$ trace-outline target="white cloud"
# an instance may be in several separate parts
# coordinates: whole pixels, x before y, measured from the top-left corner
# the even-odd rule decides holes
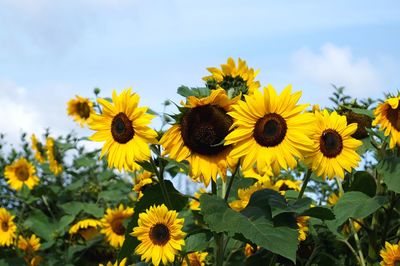
[[[355,97],[376,96],[380,96],[382,89],[382,81],[378,69],[372,64],[368,58],[358,58],[354,57],[351,50],[346,47],[339,47],[329,43],[322,46],[318,53],[307,48],[301,49],[294,54],[292,58],[292,64],[295,78],[304,82],[311,83],[314,87],[325,88],[329,88],[331,83],[340,86],[345,86],[347,93]]]

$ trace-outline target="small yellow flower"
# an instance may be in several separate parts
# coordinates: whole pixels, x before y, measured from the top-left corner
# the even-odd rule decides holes
[[[134,185],[133,189],[137,194],[138,192],[138,199],[139,199],[143,196],[143,192],[142,191],[145,186],[153,183],[153,179],[151,178],[155,175],[153,173],[144,170],[143,172],[137,175],[134,179]]]
[[[112,262],[108,261],[106,265],[102,264],[99,264],[99,266],[125,266],[126,262],[127,259],[125,258],[121,260],[119,264],[117,260],[113,265]]]
[[[175,260],[175,255],[180,251],[185,244],[184,240],[185,234],[182,230],[184,222],[184,218],[178,218],[178,213],[173,210],[168,210],[166,206],[163,204],[159,206],[152,206],[144,212],[139,214],[138,226],[133,229],[132,236],[137,237],[141,243],[136,247],[135,252],[136,254],[141,255],[141,260],[148,262],[152,261],[155,266],[158,266],[161,262],[166,266],[168,262],[171,263]]]
[[[189,203],[189,206],[192,211],[199,211],[201,210],[200,205],[200,201],[199,201],[201,194],[205,193],[207,191],[203,188],[200,188],[199,191],[194,193],[194,198],[199,199],[197,200],[192,199]]]
[[[192,252],[194,253],[189,253],[187,256],[189,260],[191,266],[205,266],[205,260],[208,254],[207,252]],[[181,266],[188,266],[188,264],[186,260],[186,258],[184,258],[184,259]]]
[[[52,171],[54,175],[59,175],[62,171],[62,160],[61,155],[55,144],[54,138],[48,137],[46,141],[47,151],[47,155],[49,163],[50,170]]]
[[[133,208],[128,208],[130,207],[125,208],[121,203],[118,208],[114,209],[107,208],[105,216],[101,220],[103,227],[101,233],[105,234],[106,239],[110,245],[116,248],[120,248],[125,240],[125,233],[126,229],[124,225],[125,220],[133,215]]]
[[[305,240],[307,236],[307,232],[309,231],[308,222],[310,218],[309,216],[300,216],[296,218],[298,227],[298,239],[299,241],[303,241]]]
[[[390,134],[390,148],[393,149],[396,145],[400,145],[400,103],[399,105],[400,100],[400,96],[394,97],[388,99],[383,103],[379,104],[377,108],[375,109],[374,113],[376,117],[372,124],[373,126],[380,125],[380,130],[384,131],[384,135],[387,136]]]
[[[291,180],[278,180],[275,184],[275,186],[277,186],[281,194],[283,195],[285,194],[287,190],[291,190],[300,191],[302,182],[298,180],[293,181]]]
[[[229,204],[232,209],[236,211],[240,211],[246,207],[250,200],[252,194],[256,192],[257,191],[264,189],[271,189],[277,191],[278,191],[278,188],[274,185],[271,184],[271,182],[256,182],[255,184],[247,188],[238,190],[238,200],[233,201]]]
[[[17,228],[13,220],[16,216],[12,216],[5,208],[0,207],[0,247],[8,246],[12,245],[16,236],[16,232]]]
[[[40,242],[40,238],[39,238],[34,234],[32,234],[30,238],[24,238],[24,237],[20,235],[19,237],[18,244],[18,248],[28,254],[33,254],[34,252],[39,250],[41,245]]]
[[[42,143],[38,141],[35,135],[36,134],[32,134],[31,138],[32,142],[32,148],[35,153],[34,155],[36,160],[40,163],[44,163],[45,161],[45,148],[42,144]]]
[[[253,248],[253,246],[251,245],[252,244],[246,243],[244,251],[246,257],[249,257],[255,254],[260,248],[258,245],[257,248]]]
[[[24,184],[30,189],[33,189],[39,182],[39,178],[35,174],[36,170],[34,166],[24,158],[20,158],[12,164],[6,166],[4,174],[10,187],[18,191],[22,188]]]
[[[390,244],[389,242],[385,242],[385,248],[380,251],[380,256],[381,256],[383,260],[382,260],[380,265],[383,266],[397,266],[400,262],[400,241],[396,244]]]
[[[80,96],[76,95],[76,98],[70,100],[67,104],[67,111],[68,115],[73,117],[74,121],[78,122],[82,128],[85,124],[89,124],[91,121],[91,116],[95,113],[93,108],[93,104],[88,98],[84,98]]]
[[[253,167],[247,170],[243,171],[243,176],[246,178],[254,178],[258,180],[260,182],[271,182],[270,177],[273,176],[272,170],[270,166],[266,166],[266,170],[261,172],[256,169],[258,168],[254,167]]]
[[[74,234],[80,234],[85,240],[89,240],[96,236],[99,233],[98,228],[102,226],[102,225],[101,221],[94,219],[85,219],[76,223],[70,228],[69,233],[69,234],[73,235]]]

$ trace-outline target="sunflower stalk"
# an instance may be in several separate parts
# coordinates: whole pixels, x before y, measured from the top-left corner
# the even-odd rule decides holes
[[[168,209],[173,209],[173,207],[165,184],[164,177],[164,165],[161,159],[160,161],[159,170],[153,158],[150,159],[152,160],[150,160],[156,175],[158,180],[160,184],[161,190]]]
[[[304,177],[304,180],[300,191],[298,196],[298,200],[301,199],[304,193],[308,183],[311,177],[312,171],[311,169],[308,169]]]
[[[236,168],[235,169],[235,170],[231,176],[224,198],[225,202],[226,201],[228,200],[231,188],[232,188],[233,182],[239,170],[240,161],[239,163],[238,161],[238,164]]]
[[[223,265],[224,257],[224,237],[223,233],[214,233],[214,237],[216,246],[215,251],[215,265],[217,266],[221,266]],[[212,179],[211,183],[212,187],[212,194],[217,195],[218,195],[217,186],[216,181],[215,183]]]

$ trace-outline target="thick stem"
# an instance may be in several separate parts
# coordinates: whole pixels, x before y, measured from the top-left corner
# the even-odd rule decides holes
[[[304,180],[300,191],[298,197],[298,199],[301,199],[304,193],[311,176],[312,172],[311,169],[308,169],[304,177]]]
[[[223,265],[224,257],[224,237],[223,233],[214,233],[214,237],[216,246],[215,251],[215,265],[217,266],[221,266]],[[217,184],[212,179],[211,183],[212,187],[212,194],[217,195]]]
[[[237,166],[235,169],[234,173],[232,174],[230,179],[229,182],[224,198],[225,201],[227,201],[229,197],[230,191],[232,187],[234,179],[235,179],[237,172],[238,174],[239,166],[239,162]]]

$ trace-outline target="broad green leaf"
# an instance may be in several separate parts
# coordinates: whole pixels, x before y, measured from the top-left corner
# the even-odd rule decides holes
[[[58,227],[57,229],[58,233],[62,235],[63,234],[67,231],[68,231],[69,228],[68,228],[70,224],[74,221],[75,217],[74,215],[66,215],[62,217],[58,223]]]
[[[212,231],[219,233],[225,232],[229,235],[241,234],[247,239],[255,244],[271,251],[272,252],[287,258],[295,262],[297,246],[297,229],[284,226],[274,226],[273,220],[265,218],[265,211],[255,206],[251,206],[250,203],[242,213],[237,212],[228,207],[228,206],[224,200],[214,195],[203,194],[200,198],[201,205],[202,207],[200,212],[204,215],[204,220],[209,226]],[[269,213],[269,217],[273,216]]]
[[[60,205],[60,208],[67,214],[69,214],[75,216],[79,214],[79,212],[83,210],[84,206],[85,205],[81,202],[76,201],[72,201]]]
[[[336,217],[337,218],[333,221],[336,227],[338,227],[348,220],[349,218],[358,219],[362,219],[368,216],[378,210],[387,200],[387,198],[382,196],[377,196],[372,198],[361,192],[353,191],[355,192],[347,192],[338,200],[337,204],[333,207],[333,211]]]
[[[104,209],[100,207],[96,206],[98,205],[94,203],[84,203],[84,212],[85,212],[92,215],[97,218],[101,218],[104,214]]]
[[[97,160],[93,159],[95,158],[91,158],[84,156],[86,157],[80,157],[74,160],[74,166],[78,168],[83,167],[92,167],[96,165]]]
[[[57,228],[57,225],[51,222],[48,218],[41,210],[37,209],[36,209],[31,212],[29,216],[24,222],[24,226],[26,226],[38,236],[50,242],[54,237],[54,232]]]
[[[400,158],[394,157],[390,157],[383,160],[378,164],[377,168],[379,173],[383,175],[383,179],[385,184],[387,185],[388,189],[397,193],[400,193]]]
[[[346,191],[357,191],[362,192],[367,195],[371,197],[375,196],[376,192],[376,183],[374,177],[369,173],[365,171],[357,171],[353,176],[351,184],[350,183]]]
[[[300,214],[302,216],[308,216],[316,218],[323,220],[331,220],[335,219],[335,216],[331,209],[324,207],[313,207],[309,209]]]
[[[210,242],[211,236],[212,235],[205,233],[207,232],[199,232],[201,233],[193,234],[186,238],[185,242],[185,246],[183,248],[184,253],[188,253],[196,251],[205,251],[208,247]]]
[[[160,184],[150,186],[146,186],[143,192],[143,196],[136,204],[134,210],[134,214],[129,223],[126,231],[124,243],[118,255],[118,259],[121,260],[121,259],[131,255],[134,251],[136,247],[140,242],[136,238],[131,236],[130,234],[133,230],[133,228],[137,226],[138,222],[139,214],[146,211],[150,206],[164,204],[168,206],[165,201],[162,195],[163,195]],[[188,199],[174,188],[173,184],[168,180],[166,180],[165,183],[172,206],[172,210],[180,211],[187,205]]]
[[[360,108],[350,108],[354,113],[368,116],[371,118],[374,118],[373,110],[364,109]]]

